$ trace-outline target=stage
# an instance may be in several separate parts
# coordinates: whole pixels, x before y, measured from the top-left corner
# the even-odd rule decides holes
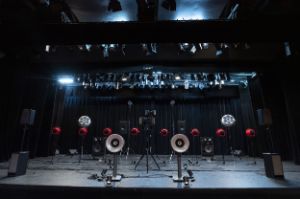
[[[175,198],[180,198],[190,196],[196,194],[210,198],[218,197],[225,198],[232,197],[237,198],[241,197],[246,198],[258,197],[265,198],[284,198],[299,197],[300,191],[300,167],[291,162],[283,162],[284,172],[284,179],[272,179],[265,176],[264,165],[262,159],[257,158],[254,165],[254,158],[229,156],[225,157],[226,163],[223,165],[221,156],[215,156],[212,161],[209,157],[205,160],[198,156],[198,164],[195,156],[183,156],[182,162],[183,166],[183,175],[188,176],[187,170],[192,170],[195,181],[190,181],[188,187],[182,183],[173,183],[171,176],[176,175],[177,171],[176,158],[170,161],[168,156],[154,156],[157,160],[162,170],[157,169],[153,161],[149,158],[149,163],[150,169],[148,174],[146,171],[146,161],[145,157],[135,171],[134,164],[140,157],[132,155],[127,158],[123,155],[118,157],[119,162],[118,169],[118,173],[124,176],[121,182],[114,182],[108,186],[105,181],[101,181],[88,178],[95,174],[100,176],[104,169],[108,169],[106,175],[111,173],[109,162],[112,156],[108,156],[105,164],[103,159],[95,160],[89,155],[84,155],[80,164],[78,161],[78,156],[57,155],[54,160],[54,164],[51,163],[51,157],[43,158],[38,158],[30,160],[26,176],[7,177],[7,172],[8,162],[0,163],[0,191],[5,193],[10,198],[15,198],[19,197],[28,198],[64,198],[68,197],[79,198],[85,198],[90,194],[97,194],[102,197],[117,196],[120,198],[128,197],[141,198],[146,198],[159,195],[165,195]]]

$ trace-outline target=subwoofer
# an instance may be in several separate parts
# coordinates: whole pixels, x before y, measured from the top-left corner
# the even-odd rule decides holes
[[[271,178],[278,177],[283,177],[284,175],[283,167],[280,154],[275,153],[263,153],[264,161],[265,170],[266,176]]]
[[[214,156],[214,145],[213,138],[211,137],[201,137],[201,152],[202,156],[204,156],[209,157]]]
[[[29,158],[29,152],[27,151],[23,151],[18,153],[13,153],[11,156],[9,163],[8,174],[8,176],[17,176],[26,174],[27,166]]]

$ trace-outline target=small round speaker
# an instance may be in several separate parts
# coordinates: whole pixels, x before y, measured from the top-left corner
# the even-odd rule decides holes
[[[236,121],[236,118],[235,120],[234,116],[227,114],[223,116],[222,116],[221,120],[221,124],[226,127],[229,127],[234,125]]]
[[[85,128],[89,127],[91,124],[91,118],[89,116],[83,115],[85,116],[81,116],[78,120],[78,123],[80,127]]]
[[[106,145],[107,150],[113,153],[116,153],[121,151],[124,146],[125,142],[123,137],[121,135],[115,134],[111,134],[113,135],[108,136],[106,140],[105,147]]]
[[[175,152],[179,153],[183,153],[187,151],[189,149],[190,143],[188,137],[183,134],[178,134],[174,135],[171,139],[171,146]]]

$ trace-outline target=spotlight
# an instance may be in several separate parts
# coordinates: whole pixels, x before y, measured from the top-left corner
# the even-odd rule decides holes
[[[108,7],[108,11],[117,12],[117,11],[121,11],[122,10],[121,3],[117,0],[110,0]]]
[[[62,77],[58,79],[58,82],[61,84],[72,84],[74,81],[73,77]]]
[[[166,9],[167,10],[171,11],[175,11],[176,9],[176,0],[164,0],[162,3],[162,7]]]
[[[124,82],[128,81],[128,75],[127,74],[123,74],[121,80]]]
[[[212,74],[208,74],[207,76],[207,80],[208,80],[210,85],[212,86],[213,85],[215,80],[216,80],[215,75],[211,73]]]
[[[50,45],[46,45],[45,48],[45,52],[49,53],[50,49]]]
[[[190,82],[186,81],[184,83],[184,89],[187,89],[185,90],[189,89],[189,83]]]
[[[181,80],[181,79],[180,75],[176,74],[175,76],[175,80]]]

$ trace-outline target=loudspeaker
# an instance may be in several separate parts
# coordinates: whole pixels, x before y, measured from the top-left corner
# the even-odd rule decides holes
[[[120,133],[121,135],[125,135],[129,133],[129,122],[127,121],[120,121]]]
[[[29,152],[27,151],[23,151],[18,153],[13,153],[11,156],[9,163],[8,174],[8,176],[15,176],[22,175],[26,174],[27,167],[29,156]]]
[[[182,153],[186,152],[189,148],[190,144],[189,140],[187,136],[183,134],[178,134],[174,135],[171,139],[171,146],[174,151],[178,153]]]
[[[108,151],[112,152],[113,153],[117,153],[121,151],[125,143],[125,142],[124,138],[120,135],[116,134],[113,134],[108,137],[107,138],[105,144],[106,147]]]
[[[201,152],[202,156],[207,156],[209,157],[214,156],[214,145],[213,138],[209,137],[201,137]]]
[[[186,130],[186,125],[185,120],[178,120],[177,123],[177,129],[179,134],[185,134]]]
[[[270,109],[265,108],[263,109],[259,109],[257,110],[258,124],[261,126],[268,126],[272,125],[272,118]]]
[[[35,115],[36,111],[31,109],[23,109],[20,122],[21,125],[33,125],[34,123]]]
[[[92,156],[95,157],[101,156],[103,153],[102,147],[101,143],[102,143],[101,137],[94,137],[92,145]]]
[[[284,175],[284,173],[281,158],[279,154],[275,153],[263,153],[264,163],[266,176],[271,178],[278,177],[283,177]]]

